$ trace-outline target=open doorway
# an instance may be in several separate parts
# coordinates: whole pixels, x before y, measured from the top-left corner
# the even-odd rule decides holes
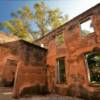
[[[13,87],[14,86],[15,76],[14,72],[11,74],[13,74],[11,79],[9,80],[5,79],[4,82],[4,86],[7,87]]]
[[[13,59],[7,59],[6,64],[5,62],[5,67],[3,75],[3,83],[5,87],[13,87],[14,86],[15,76],[16,69],[17,65],[17,60]]]
[[[100,84],[100,51],[93,51],[88,53],[87,52],[86,57],[88,66],[89,74],[89,81],[92,83]]]

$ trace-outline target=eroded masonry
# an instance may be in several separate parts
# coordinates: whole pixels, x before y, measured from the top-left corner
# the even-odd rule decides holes
[[[81,14],[63,25],[59,27],[45,36],[37,40],[36,40],[34,44],[29,43],[22,40],[18,40],[18,41],[1,44],[0,45],[0,75],[1,85],[8,86],[13,86],[13,90],[14,96],[18,96],[26,93],[33,93],[44,94],[48,92],[51,93],[57,93],[63,95],[68,95],[82,97],[86,98],[90,97],[94,98],[96,96],[94,95],[99,96],[100,90],[100,4],[99,4],[94,7]]]

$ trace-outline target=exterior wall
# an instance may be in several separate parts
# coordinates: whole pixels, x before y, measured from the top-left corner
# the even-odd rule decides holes
[[[0,81],[1,85],[3,85],[4,86],[12,82],[14,77],[15,77],[15,74],[17,65],[11,64],[13,63],[8,63],[8,60],[11,60],[18,61],[18,54],[17,56],[18,52],[17,47],[18,44],[16,44],[16,47],[14,44],[8,45],[10,43],[6,44],[2,45],[4,44],[0,44],[0,73],[1,83]]]
[[[11,45],[12,44],[6,45],[0,45],[0,74],[2,78],[8,80],[12,80],[13,76],[12,75],[8,75],[9,73],[15,71],[15,76],[14,89],[14,96],[18,96],[21,95],[24,90],[29,90],[29,88],[32,88],[31,92],[35,92],[33,90],[36,90],[41,89],[42,90],[48,85],[49,92],[55,92],[64,95],[69,95],[82,97],[86,97],[87,99],[88,95],[96,96],[95,95],[95,93],[100,93],[100,84],[98,87],[90,83],[88,79],[88,70],[84,55],[88,52],[92,51],[95,49],[99,49],[100,51],[100,4],[98,4],[98,5],[92,8],[80,15],[51,32],[44,37],[34,42],[39,45],[42,43],[47,47],[48,47],[48,53],[47,55],[46,49],[44,49],[38,46],[28,43],[24,41],[20,41],[16,46],[16,42]],[[57,59],[61,57],[65,57],[65,70],[66,82],[63,84],[58,84],[57,81]],[[83,36],[79,33],[81,33],[80,26],[80,22],[82,22],[88,19],[88,18],[92,18],[92,22],[95,32],[86,36]],[[18,66],[13,69],[13,65],[11,68],[12,69],[6,68],[6,61],[8,58],[13,59],[18,61],[17,65]],[[58,34],[62,34],[64,37],[64,43],[61,45],[57,45],[55,39]],[[18,52],[17,54],[15,53],[16,49],[17,46],[17,50]]]
[[[96,48],[100,49],[100,11],[100,4],[98,4],[98,5],[92,8],[80,15],[68,22],[63,25],[55,30],[49,33],[49,34],[37,41],[35,42],[40,43],[47,43],[46,46],[48,46],[47,64],[48,66],[48,87],[50,92],[56,91],[56,92],[61,94],[64,95],[69,94],[75,96],[90,95],[91,93],[91,92],[95,94],[96,91],[99,91],[100,93],[99,89],[100,87],[97,87],[89,83],[88,76],[88,70],[86,62],[85,64],[85,59],[84,54],[91,51]],[[57,84],[56,81],[56,74],[57,70],[56,65],[56,59],[60,57],[65,57],[65,61],[66,79],[66,83],[64,84]],[[85,21],[87,18],[91,18],[95,32],[92,34],[85,36],[83,36],[79,33],[81,33],[80,27],[80,23],[81,21]],[[62,32],[64,36],[64,44],[63,44],[59,46],[56,45],[55,38],[57,34],[61,34]]]
[[[46,91],[47,81],[46,83],[47,78],[46,73],[47,75],[46,62],[46,50],[41,48],[37,46],[33,46],[33,44],[28,43],[24,41],[22,41],[20,45],[20,50],[19,48],[20,54],[19,52],[20,58],[19,57],[20,61],[20,62],[16,70],[16,74],[15,76],[16,78],[14,86],[14,96],[24,95],[26,90],[26,94],[28,94],[28,92],[33,94],[34,93],[36,94],[40,93],[38,94],[46,93]],[[36,90],[38,89],[42,89],[40,91]]]
[[[44,49],[40,47],[34,45],[21,40],[19,41],[11,42],[3,44],[0,45],[0,76],[2,85],[5,86],[6,83],[6,86],[9,86],[9,82],[10,84],[13,80],[14,78],[14,85],[12,86],[13,88],[13,93],[15,97],[21,95],[24,90],[27,89],[27,91],[31,91],[31,90],[30,88],[32,88],[36,90],[36,88],[40,88],[45,91],[42,92],[45,92],[46,92],[46,89],[45,90],[44,89],[47,85],[46,80],[47,76],[46,78],[46,49]],[[8,61],[9,59],[12,60],[16,61],[17,65],[10,62],[9,64]],[[40,94],[42,91],[38,91]],[[32,91],[33,92],[35,93],[37,91]],[[15,65],[17,66],[14,66]]]

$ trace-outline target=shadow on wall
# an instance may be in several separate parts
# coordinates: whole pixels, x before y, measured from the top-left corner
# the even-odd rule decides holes
[[[92,99],[90,100],[100,100],[100,91],[96,91],[94,92],[93,92],[91,97]]]
[[[90,100],[90,98],[88,90],[81,85],[73,84],[72,84],[68,87],[67,92],[68,97],[69,96],[82,98],[86,100]]]
[[[67,91],[67,95],[70,96],[75,97],[82,98],[86,100],[100,100],[100,91],[96,91],[92,93],[91,93],[85,88],[81,85],[72,84],[68,87]]]
[[[34,85],[30,87],[26,87],[21,91],[20,96],[21,97],[25,96],[38,95],[44,95],[48,94],[48,91],[47,86],[43,85],[45,86],[41,86],[38,84],[36,85]]]
[[[4,79],[1,78],[0,83],[0,87],[13,87],[14,85],[15,78],[13,76],[12,80],[8,80]]]

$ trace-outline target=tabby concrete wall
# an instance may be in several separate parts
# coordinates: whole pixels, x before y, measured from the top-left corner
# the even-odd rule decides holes
[[[29,90],[28,88],[36,86],[43,88],[46,87],[47,83],[47,79],[46,74],[47,74],[46,63],[46,56],[47,50],[32,44],[24,41],[22,40],[17,40],[19,41],[15,41],[7,43],[0,44],[0,74],[1,82],[3,86],[9,86],[12,82],[14,80],[13,92],[14,96],[19,96],[24,89],[25,88],[27,88],[29,92]]]
[[[97,91],[99,87],[94,86],[89,83],[88,74],[87,64],[85,63],[85,59],[84,54],[91,51],[96,48],[100,49],[100,4],[99,4],[94,7],[88,10],[80,15],[76,17],[70,21],[59,27],[55,30],[51,32],[42,38],[37,41],[35,41],[39,44],[43,43],[47,46],[48,46],[47,64],[48,66],[48,87],[50,92],[55,91],[63,95],[66,95],[71,88],[74,88],[75,92],[72,94],[77,96],[81,95],[81,92],[82,90],[87,91],[88,94],[92,92]],[[57,84],[56,81],[57,80],[56,77],[57,70],[56,63],[56,59],[60,57],[65,57],[65,58],[66,82],[65,84]],[[93,27],[94,27],[95,32],[89,35],[85,36],[83,36],[81,35],[80,22],[83,22],[87,20],[89,18],[91,18]],[[58,34],[63,34],[64,38],[64,42],[62,45],[58,46],[56,44],[55,39]],[[82,85],[82,87],[80,90],[80,85]],[[79,90],[81,91],[76,91]],[[83,94],[84,96],[84,91]]]
[[[14,73],[15,75],[17,64],[16,66],[17,61],[16,63],[17,60],[18,62],[17,48],[18,50],[17,45],[18,45],[16,42],[16,46],[14,43],[11,43],[10,46],[8,42],[7,44],[0,44],[0,74],[1,82],[3,86],[7,83],[4,82],[12,82],[12,81],[15,76]],[[16,62],[15,63],[11,63],[10,61],[14,61]]]
[[[25,90],[26,89],[34,94],[34,92],[38,91],[36,90],[36,87],[44,89],[46,87],[47,83],[47,76],[46,61],[46,49],[40,48],[42,47],[34,46],[32,45],[34,44],[27,43],[23,41],[20,45],[20,50],[19,48],[20,54],[19,52],[20,58],[19,57],[20,62],[19,65],[17,67],[16,72],[16,76],[15,76],[16,78],[14,86],[14,96],[18,96],[22,94]],[[39,90],[39,94],[41,92],[42,94],[42,91],[40,91]],[[31,89],[30,88],[30,87],[34,89],[33,90]],[[27,90],[26,93],[27,94],[28,94]],[[47,92],[45,91],[43,91],[43,92]]]

